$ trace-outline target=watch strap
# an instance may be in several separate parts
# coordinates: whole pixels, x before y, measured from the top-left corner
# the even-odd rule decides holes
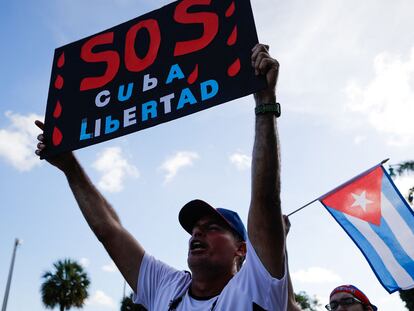
[[[263,114],[267,114],[269,113],[273,114],[277,117],[279,117],[281,114],[281,108],[279,103],[264,103],[256,106],[255,110],[255,114],[258,115]]]

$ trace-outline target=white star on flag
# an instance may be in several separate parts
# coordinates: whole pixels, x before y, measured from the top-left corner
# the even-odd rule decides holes
[[[355,200],[351,206],[351,207],[360,206],[366,213],[366,205],[370,203],[372,203],[374,202],[366,198],[366,191],[364,191],[359,195],[352,193],[351,194]]]

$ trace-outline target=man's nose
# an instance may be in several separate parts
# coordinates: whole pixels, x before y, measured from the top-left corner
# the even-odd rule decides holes
[[[194,227],[192,231],[192,236],[195,237],[201,236],[203,233],[203,231],[201,227],[199,226],[195,227]]]

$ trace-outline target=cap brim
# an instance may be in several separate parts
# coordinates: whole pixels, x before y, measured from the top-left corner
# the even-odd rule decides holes
[[[205,216],[213,216],[223,220],[228,223],[226,219],[214,208],[203,200],[196,199],[189,202],[183,206],[179,213],[179,221],[182,227],[191,235],[194,226],[198,220]]]

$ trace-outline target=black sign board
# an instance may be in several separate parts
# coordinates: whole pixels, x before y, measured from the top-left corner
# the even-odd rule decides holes
[[[255,76],[251,64],[251,49],[258,41],[252,12],[249,0],[181,0],[94,35],[56,49],[54,57],[46,112],[44,133],[48,147],[41,156],[46,157],[66,151],[77,149],[121,136],[185,116],[258,91],[266,86],[265,78]]]

